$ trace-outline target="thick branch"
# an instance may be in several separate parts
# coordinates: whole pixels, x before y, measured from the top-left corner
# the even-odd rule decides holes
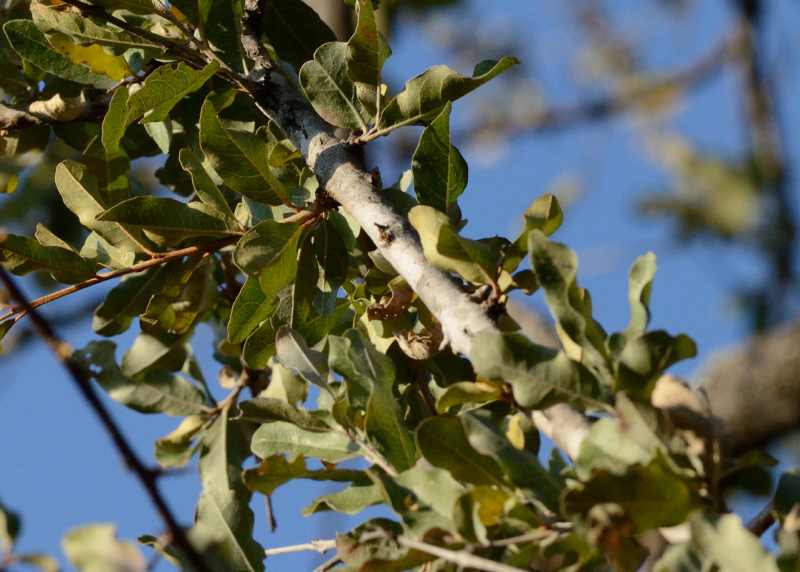
[[[146,466],[137,454],[102,402],[86,372],[72,357],[73,351],[68,344],[59,337],[51,326],[29,301],[6,270],[0,266],[0,280],[6,287],[10,296],[20,304],[28,314],[38,334],[51,348],[68,373],[84,399],[95,413],[129,469],[136,475],[166,527],[176,547],[181,551],[196,570],[202,572],[212,572],[202,556],[191,543],[160,492],[157,481],[158,472]]]

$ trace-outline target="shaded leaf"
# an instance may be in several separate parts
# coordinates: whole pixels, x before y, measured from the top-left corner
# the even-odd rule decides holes
[[[312,470],[307,468],[305,460],[302,456],[289,463],[283,455],[277,455],[265,458],[257,468],[244,470],[243,477],[246,486],[253,491],[268,495],[273,494],[276,489],[289,482],[300,479],[319,481],[354,482],[367,482],[368,480],[363,472],[357,470],[328,468]]]
[[[324,511],[333,511],[349,515],[354,515],[369,507],[383,502],[383,495],[379,487],[373,484],[366,484],[358,485],[354,484],[347,487],[343,490],[321,496],[317,498],[309,505],[303,509],[303,515],[307,516]]]
[[[228,322],[227,329],[228,340],[232,343],[241,343],[258,327],[261,322],[271,316],[277,306],[278,301],[277,296],[266,296],[262,290],[258,277],[249,276],[242,287],[233,304]]]
[[[163,236],[184,238],[194,236],[229,236],[233,233],[223,220],[205,213],[197,208],[192,208],[199,203],[184,203],[175,199],[158,197],[146,197],[142,196],[132,198],[121,202],[100,214],[97,220],[117,222],[132,226],[141,228],[158,235]]]
[[[269,457],[280,454],[286,454],[290,462],[301,456],[318,458],[327,462],[337,463],[354,456],[358,453],[358,448],[345,434],[329,431],[325,432],[309,431],[298,427],[288,422],[278,421],[264,424],[254,433],[251,446],[253,453],[263,458]]]
[[[83,258],[71,250],[54,246],[44,246],[34,239],[22,236],[0,233],[0,259],[10,271],[20,274],[24,274],[36,270],[47,271],[59,282],[71,284],[81,282],[94,276],[97,266],[93,263]]]
[[[237,243],[234,259],[238,267],[248,274],[259,277],[259,282],[265,298],[273,297],[282,289],[294,280],[298,266],[298,248],[305,231],[302,225],[290,223],[282,224],[273,220],[264,220],[247,232]]]
[[[235,216],[231,210],[225,198],[204,167],[200,158],[189,148],[183,148],[179,153],[179,157],[180,163],[184,170],[190,174],[195,191],[200,200],[219,211],[223,215],[231,219],[235,219]]]
[[[327,42],[336,41],[335,35],[321,19],[314,9],[301,0],[275,0],[265,4],[261,24],[261,28],[280,57],[299,69],[305,62],[313,59],[314,53],[318,47]]]
[[[355,84],[358,99],[372,114],[379,112],[379,98],[384,87],[381,80],[381,71],[385,61],[390,56],[391,51],[386,41],[377,28],[376,17],[372,4],[372,0],[356,0],[356,10],[357,16],[355,30],[347,43],[346,58],[348,75]]]

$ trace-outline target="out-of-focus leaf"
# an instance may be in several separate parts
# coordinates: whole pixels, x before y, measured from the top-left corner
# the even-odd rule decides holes
[[[419,426],[416,434],[417,446],[423,457],[434,466],[448,470],[457,481],[479,485],[483,484],[505,486],[502,472],[497,464],[491,457],[479,453],[470,445],[461,423],[457,417],[439,416],[426,419]]]
[[[68,57],[58,51],[50,44],[45,36],[31,20],[13,20],[6,23],[3,27],[5,34],[13,48],[20,56],[42,70],[67,80],[83,84],[93,85],[101,89],[106,89],[114,86],[115,80],[107,76],[96,72],[86,65],[73,63]]]
[[[311,7],[301,0],[276,0],[267,3],[264,7],[262,21],[262,29],[281,59],[285,60],[298,69],[307,61],[312,60],[316,49],[324,43],[337,40],[334,34]]]
[[[196,449],[193,441],[202,430],[207,421],[206,417],[198,415],[192,415],[183,419],[176,429],[163,437],[155,441],[155,449],[154,456],[159,465],[166,468],[172,468],[184,466],[190,460]]]
[[[726,572],[744,572],[756,570],[766,572],[778,572],[778,568],[773,558],[762,545],[758,538],[744,527],[740,517],[734,514],[725,514],[715,524],[700,518],[694,519],[691,524],[692,544],[710,561]]]
[[[16,512],[12,511],[7,507],[0,503],[0,554],[11,553],[21,528],[21,521],[19,516]]]
[[[380,116],[379,127],[381,131],[388,131],[405,125],[422,124],[427,123],[440,113],[446,103],[461,98],[519,62],[512,57],[504,57],[498,61],[483,61],[476,66],[472,77],[464,76],[443,65],[433,66],[421,74],[407,81],[403,90],[390,100]]]
[[[782,474],[779,480],[774,496],[773,507],[782,517],[788,515],[800,502],[800,472],[796,471],[789,471]]]
[[[131,379],[125,375],[115,361],[116,344],[109,341],[92,342],[75,354],[75,359],[91,372],[94,378],[111,398],[135,410],[145,413],[162,413],[176,416],[195,415],[202,414],[207,410],[202,392],[189,382],[181,377],[164,371],[151,371]]]
[[[252,369],[262,369],[268,366],[270,358],[276,355],[276,329],[278,326],[273,325],[272,320],[268,319],[255,329],[246,340],[242,349],[242,360],[246,366]]]
[[[289,463],[283,455],[276,455],[264,459],[258,467],[245,470],[243,474],[244,483],[250,490],[267,495],[273,494],[276,489],[288,482],[300,479],[319,481],[352,482],[366,483],[368,480],[363,472],[358,470],[328,468],[312,470],[306,467],[305,459],[301,456]]]
[[[412,165],[415,192],[420,203],[431,206],[446,214],[466,187],[468,170],[467,165],[460,153],[450,142],[450,130],[449,121],[452,104],[448,101],[439,115],[433,119],[423,132],[413,156]]]
[[[231,189],[257,201],[272,205],[289,204],[289,192],[270,170],[267,158],[267,142],[257,134],[239,130],[225,128],[219,118],[219,111],[209,95],[202,107],[200,118],[200,144],[205,155],[214,169]]]
[[[83,258],[71,250],[54,246],[44,246],[34,239],[22,236],[7,234],[0,234],[0,259],[9,270],[16,273],[26,273],[37,270],[47,271],[58,281],[64,283],[77,283],[93,277],[98,266]]]
[[[144,229],[159,236],[183,238],[194,236],[229,236],[234,233],[223,220],[205,213],[197,208],[192,208],[200,203],[186,203],[170,198],[141,196],[125,200],[105,211],[98,216],[98,220],[116,222]]]
[[[370,116],[358,99],[355,85],[348,75],[347,68],[347,44],[343,42],[329,42],[321,46],[315,51],[313,60],[305,63],[300,70],[299,75],[301,87],[314,109],[324,120],[333,125],[367,133]]]
[[[500,386],[482,382],[465,381],[467,382],[458,382],[447,387],[438,397],[436,401],[436,408],[438,413],[446,413],[452,407],[467,404],[482,404],[497,400],[503,395]]]
[[[59,572],[60,566],[57,559],[48,555],[40,553],[26,553],[18,556],[18,558],[20,563],[39,570],[42,572]]]
[[[512,333],[506,334],[486,332],[479,334],[473,342],[471,356],[476,372],[481,378],[503,380],[510,384],[516,401],[526,407],[540,407],[560,401],[576,401],[589,400],[598,396],[599,390],[597,381],[585,367],[567,357],[564,353],[535,344],[523,335]]]
[[[147,568],[147,563],[144,557],[133,544],[119,541],[116,537],[116,528],[110,524],[94,524],[72,529],[62,538],[62,547],[70,563],[81,572],[145,572]]]
[[[281,454],[286,454],[290,462],[301,456],[318,458],[323,461],[335,463],[354,457],[360,449],[343,433],[329,431],[325,432],[318,432],[302,429],[288,422],[277,421],[264,424],[254,433],[251,446],[253,453],[263,458]]]

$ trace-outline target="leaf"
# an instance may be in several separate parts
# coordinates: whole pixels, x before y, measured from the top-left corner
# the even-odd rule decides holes
[[[280,181],[271,173],[267,158],[267,142],[257,134],[224,128],[219,118],[219,111],[216,107],[210,95],[202,105],[200,117],[200,144],[213,169],[219,174],[229,188],[249,198],[270,205],[289,204],[289,193]]]
[[[87,167],[83,164],[68,160],[60,162],[56,168],[54,178],[57,189],[66,207],[76,215],[83,226],[95,232],[112,246],[125,252],[130,251],[138,252],[142,251],[143,237],[134,229],[130,231],[123,226],[115,222],[104,222],[96,218],[101,214],[113,203],[113,197],[101,194],[98,188],[96,179],[90,175]]]
[[[282,400],[268,397],[256,397],[256,398],[240,403],[241,418],[261,424],[276,421],[285,421],[309,431],[326,431],[330,429],[327,423],[321,418]]]
[[[227,326],[228,341],[232,343],[240,343],[246,340],[259,324],[271,316],[278,304],[277,296],[265,296],[257,277],[249,276],[246,280],[233,304]]]
[[[125,542],[120,542],[116,537],[116,528],[111,524],[94,524],[71,529],[62,540],[62,546],[67,558],[74,567],[81,572],[144,572],[147,568],[147,562],[137,548],[132,544]]]
[[[403,90],[390,100],[380,116],[379,127],[382,134],[405,125],[426,124],[441,112],[446,103],[461,98],[516,64],[518,60],[512,57],[504,57],[498,61],[483,61],[476,66],[472,77],[464,76],[443,65],[433,66],[421,74],[407,81]]]
[[[153,369],[160,365],[168,365],[164,362],[183,364],[185,356],[185,336],[170,334],[162,332],[143,332],[138,335],[133,344],[123,356],[121,367],[123,374],[132,377],[148,369]],[[181,359],[169,359],[177,357]],[[178,369],[179,365],[173,369]]]
[[[716,564],[719,570],[727,572],[748,572],[757,570],[761,572],[778,572],[778,567],[770,554],[761,544],[758,538],[744,527],[740,517],[734,514],[727,514],[720,517],[716,524],[700,518],[694,519],[691,524],[692,540],[692,545],[712,563]]]
[[[280,58],[288,62],[298,69],[307,61],[312,60],[316,49],[324,43],[337,40],[335,35],[314,10],[301,0],[274,0],[265,4],[261,24],[261,28],[268,38]]]
[[[687,482],[670,468],[663,455],[659,454],[647,465],[631,465],[624,474],[618,475],[602,470],[593,471],[591,479],[584,483],[570,481],[570,487],[563,500],[565,512],[586,514],[597,505],[612,503],[620,506],[634,527],[634,531],[638,533],[656,528],[676,525],[685,521],[691,511],[697,506],[693,492]]]
[[[179,238],[198,236],[229,236],[233,234],[224,221],[192,207],[198,203],[185,203],[171,198],[139,196],[128,199],[117,204],[105,211],[97,217],[98,220],[116,222],[144,229],[160,236]]]
[[[407,217],[420,236],[425,256],[434,265],[446,271],[456,272],[466,280],[478,284],[491,283],[496,275],[500,259],[499,249],[486,242],[468,239],[460,237],[452,226],[447,215],[429,206],[420,205],[412,208]]]
[[[631,339],[644,334],[650,319],[649,303],[653,280],[657,269],[655,253],[650,252],[636,259],[630,270],[628,296],[631,312],[630,320],[625,332],[626,338]]]
[[[263,369],[268,366],[271,358],[276,355],[276,326],[273,325],[272,320],[265,320],[246,340],[242,349],[242,360],[244,364],[252,369]]]
[[[93,377],[112,399],[142,413],[163,413],[168,415],[181,416],[202,414],[207,410],[203,393],[193,385],[181,377],[164,371],[151,371],[132,379],[126,376],[116,363],[115,356],[116,345],[111,341],[90,342],[87,346],[75,353],[75,360],[92,373]]]
[[[132,74],[125,59],[107,51],[101,46],[96,44],[86,45],[81,45],[72,41],[69,37],[59,33],[51,33],[47,39],[51,46],[75,64],[86,66],[93,72],[101,74],[117,82]]]
[[[318,497],[309,505],[303,509],[303,515],[308,516],[325,511],[334,511],[343,514],[354,515],[371,506],[381,503],[384,499],[380,488],[373,484],[359,485],[353,484],[340,491]]]
[[[437,468],[431,468],[424,463],[419,463],[404,471],[395,479],[398,484],[412,491],[416,496],[418,500],[427,505],[442,516],[449,520],[453,518],[453,514],[457,500],[465,491],[465,486],[453,478],[448,470]]]
[[[6,23],[3,27],[6,36],[13,49],[23,58],[42,70],[64,79],[78,83],[92,85],[100,89],[107,89],[115,85],[115,80],[107,76],[95,72],[87,65],[73,63],[68,57],[53,48],[45,36],[31,20],[13,20]]]
[[[179,160],[183,169],[190,174],[195,191],[200,200],[219,211],[225,218],[235,219],[235,216],[231,210],[225,197],[213,181],[203,165],[201,160],[194,151],[187,147],[179,151]]]
[[[165,468],[175,468],[185,466],[191,458],[195,451],[193,440],[202,430],[207,421],[206,416],[192,415],[183,419],[177,428],[167,435],[155,441],[155,447],[154,456],[159,465]]]
[[[562,487],[560,481],[556,479],[543,468],[535,454],[527,450],[514,447],[506,436],[506,432],[488,410],[475,410],[460,417],[468,442],[477,452],[488,456],[495,460],[507,476],[510,482],[517,486],[534,491],[536,498],[553,510],[557,510]]]
[[[324,354],[308,347],[302,336],[283,325],[277,332],[276,339],[277,361],[285,367],[297,373],[305,380],[331,393],[331,390],[327,383],[328,369]]]
[[[381,79],[381,73],[385,60],[391,55],[391,51],[386,41],[378,30],[372,0],[356,0],[356,7],[357,17],[355,31],[346,44],[346,56],[347,70],[349,77],[355,84],[357,96],[360,102],[373,114],[379,111],[380,94],[383,87]]]
[[[511,333],[482,332],[478,334],[472,343],[471,357],[472,363],[478,376],[485,379],[503,380],[511,385],[515,400],[524,407],[541,407],[563,401],[574,401],[591,400],[600,394],[597,381],[587,369],[579,363],[568,358],[565,354],[546,347],[535,344],[523,335]]]
[[[51,246],[44,246],[34,239],[22,236],[0,233],[0,258],[11,271],[17,273],[26,273],[37,270],[48,271],[58,282],[72,284],[84,281],[94,276],[97,268],[95,264],[84,259],[73,251],[61,247]]]
[[[305,63],[301,68],[299,74],[300,83],[303,91],[316,112],[326,121],[334,126],[356,130],[366,133],[368,129],[369,115],[358,99],[355,85],[348,75],[347,68],[347,45],[343,42],[329,42],[322,45],[315,51],[313,60]]]
[[[20,563],[37,569],[43,572],[59,572],[60,568],[58,560],[51,556],[40,553],[27,553],[17,556]]]
[[[325,432],[309,431],[298,427],[288,422],[277,421],[264,424],[254,433],[251,446],[253,453],[263,458],[279,454],[286,454],[290,462],[301,456],[318,458],[323,461],[337,463],[355,456],[358,452],[358,447],[344,434],[329,431]]]
[[[283,455],[275,455],[262,460],[260,465],[254,468],[245,470],[243,476],[245,484],[250,490],[267,495],[272,495],[276,489],[286,483],[301,479],[317,481],[355,482],[363,483],[368,481],[363,471],[348,469],[336,469],[328,468],[313,470],[306,467],[305,459],[301,456],[292,462],[288,462]]]
[[[264,220],[247,232],[238,242],[234,254],[234,259],[238,267],[248,274],[259,277],[259,282],[265,297],[274,297],[282,289],[293,281],[297,272],[298,247],[305,232],[303,225],[288,223],[282,224],[273,220]]]
[[[793,470],[782,473],[780,477],[774,496],[773,507],[783,517],[789,514],[800,502],[800,472]]]
[[[0,503],[0,554],[9,554],[13,551],[14,545],[21,529],[21,520],[18,514],[7,507]]]
[[[483,484],[505,486],[501,470],[493,459],[474,450],[468,441],[462,425],[457,417],[445,416],[427,418],[419,426],[416,433],[417,447],[424,458],[434,466],[448,470],[457,481],[479,485]]]
[[[182,62],[175,64],[164,64],[149,74],[138,91],[131,95],[127,103],[128,110],[127,119],[128,125],[142,117],[144,122],[158,122],[167,120],[170,111],[190,94],[195,92],[205,85],[208,80],[219,70],[219,64],[213,60],[200,70],[195,69]]]
[[[489,383],[481,382],[466,381],[455,383],[449,386],[437,397],[436,404],[436,411],[441,414],[446,413],[452,407],[467,404],[482,404],[498,400],[502,395],[501,387]]]
[[[229,418],[229,403],[204,434],[200,463],[200,472],[203,489],[196,510],[196,525],[207,529],[213,542],[211,553],[226,565],[226,569],[251,572],[262,572],[264,568],[263,560],[265,556],[263,549],[253,538],[254,516],[249,504],[252,493],[244,486],[241,475],[243,462],[248,455],[247,438],[241,424],[233,423]]]
[[[432,206],[442,212],[447,213],[465,189],[467,182],[468,167],[460,152],[451,144],[449,121],[452,105],[448,101],[439,115],[423,131],[412,159],[412,167],[414,179],[414,189],[420,204]]]
[[[97,44],[118,48],[159,48],[159,46],[137,35],[126,32],[117,28],[113,24],[107,23],[99,25],[92,20],[81,15],[77,11],[57,9],[42,2],[30,2],[31,15],[37,27],[44,32],[57,31],[69,36],[79,42]]]
[[[319,279],[326,287],[328,291],[336,291],[346,279],[348,270],[348,251],[345,243],[335,225],[326,220],[315,228],[310,237],[315,256],[320,269],[320,275]]]

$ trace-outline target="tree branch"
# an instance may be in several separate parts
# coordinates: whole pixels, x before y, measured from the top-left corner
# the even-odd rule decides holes
[[[310,542],[301,544],[265,549],[264,552],[267,557],[277,555],[301,552],[310,551],[315,551],[321,554],[336,548],[336,540],[320,540],[311,540]]]
[[[455,551],[412,539],[400,535],[396,540],[402,546],[432,555],[455,564],[461,567],[486,572],[524,572],[523,569],[511,566],[474,555],[464,551]]]
[[[82,396],[98,418],[122,457],[125,464],[137,477],[168,531],[176,547],[180,550],[195,569],[200,572],[213,572],[202,556],[193,546],[163,497],[158,486],[158,478],[159,472],[146,466],[137,454],[101,400],[85,370],[74,360],[72,348],[60,338],[43,316],[33,307],[7,271],[0,266],[0,280],[6,287],[11,297],[19,303],[29,316],[38,334],[51,348],[56,357],[67,371]]]
[[[188,247],[166,253],[160,255],[129,267],[97,275],[84,281],[40,297],[26,303],[11,307],[8,313],[0,316],[0,322],[19,314],[23,315],[28,312],[28,308],[36,308],[72,294],[76,292],[112,279],[141,271],[189,256],[213,252],[236,242],[241,237],[237,235],[205,245]]]

